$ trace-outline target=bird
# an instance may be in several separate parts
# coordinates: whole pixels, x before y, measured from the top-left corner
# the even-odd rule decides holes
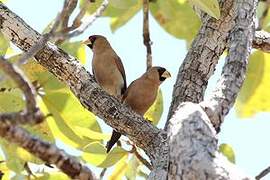
[[[92,35],[87,39],[82,42],[86,45],[93,51],[92,66],[92,71],[95,79],[100,86],[109,94],[121,100],[122,95],[123,95],[127,88],[126,81],[126,76],[123,64],[120,58],[113,49],[108,41],[104,36],[98,35]]]
[[[152,67],[148,70],[140,77],[132,82],[127,89],[124,94],[122,98],[122,103],[127,105],[137,113],[143,116],[151,106],[154,102],[157,96],[159,87],[161,83],[165,81],[167,78],[171,77],[170,73],[164,68],[159,66],[155,66],[153,67]],[[111,138],[107,144],[107,151],[108,153],[113,146],[118,140],[120,138],[121,134],[117,132],[112,134]]]
[[[93,52],[92,67],[92,71],[95,79],[98,84],[109,94],[117,98],[121,101],[123,95],[127,88],[126,76],[123,64],[120,58],[113,49],[108,41],[104,36],[98,35],[90,35],[83,43],[89,47]],[[117,138],[116,143],[121,136],[122,135],[113,129],[112,137]]]

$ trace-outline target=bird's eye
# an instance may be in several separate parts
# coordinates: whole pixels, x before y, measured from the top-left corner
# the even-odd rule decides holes
[[[90,36],[89,39],[92,43],[93,44],[95,42],[96,38],[96,36]]]

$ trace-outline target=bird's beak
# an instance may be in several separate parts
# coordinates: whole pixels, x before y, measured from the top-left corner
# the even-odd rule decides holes
[[[91,48],[92,50],[93,46],[93,45],[90,39],[87,39],[81,43],[84,44]]]
[[[81,43],[87,45],[92,44],[90,40],[91,39],[87,39]]]
[[[172,77],[171,76],[171,74],[167,71],[166,71],[161,75],[161,77],[166,78]]]

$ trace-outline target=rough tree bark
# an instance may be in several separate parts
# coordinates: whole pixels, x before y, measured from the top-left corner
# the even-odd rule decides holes
[[[204,104],[180,103],[186,101],[197,103],[202,101],[209,77],[213,72],[219,57],[227,47],[230,31],[235,27],[235,23],[242,23],[243,32],[249,31],[246,38],[247,46],[244,53],[241,57],[247,58],[250,51],[250,43],[254,29],[250,25],[246,26],[248,22],[253,22],[254,12],[256,5],[256,0],[247,0],[244,2],[240,0],[221,0],[220,3],[222,16],[220,20],[216,20],[203,13],[202,18],[203,24],[188,53],[179,71],[177,80],[174,88],[173,99],[168,120],[168,131],[161,130],[153,126],[131,110],[123,105],[116,99],[105,93],[95,82],[93,78],[78,61],[54,45],[49,43],[35,55],[36,60],[53,74],[60,80],[66,83],[81,102],[83,106],[101,118],[109,125],[128,137],[138,146],[144,150],[149,157],[153,166],[153,170],[150,175],[149,179],[197,179],[252,179],[239,171],[236,166],[232,164],[225,158],[217,152],[217,141],[216,132],[213,126],[212,116],[211,111],[204,111],[209,107]],[[28,51],[42,36],[34,30],[20,18],[0,2],[0,29],[3,34],[16,45],[24,51]],[[237,39],[232,38],[232,42],[239,43],[244,43],[241,39]],[[240,15],[240,17],[247,17],[246,21],[238,20],[236,15]],[[234,49],[234,44],[231,43],[232,53]],[[233,103],[235,96],[229,100]],[[243,11],[238,8],[243,6]],[[227,114],[219,111],[224,116]],[[243,75],[239,76],[243,81]],[[229,111],[230,106],[226,106]]]
[[[105,91],[100,88],[91,75],[75,58],[69,55],[51,43],[47,43],[46,46],[35,55],[36,60],[53,74],[60,80],[66,83],[81,102],[83,106],[101,118],[105,120],[106,123],[121,133],[128,136],[136,145],[144,150],[151,160],[153,167],[153,173],[161,174],[165,174],[168,166],[168,153],[167,136],[166,132],[157,128],[147,121],[142,117],[134,112],[129,108],[120,103],[117,99],[108,95]],[[4,5],[0,2],[0,28],[2,33],[15,44],[24,51],[28,51],[41,37],[41,35],[24,22],[22,19],[12,12]]]

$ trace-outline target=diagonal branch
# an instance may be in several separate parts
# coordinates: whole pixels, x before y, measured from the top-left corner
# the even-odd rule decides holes
[[[251,0],[248,2],[241,2],[243,1],[236,2],[236,11],[237,15],[235,21],[235,26],[231,33],[229,53],[226,59],[225,65],[224,65],[221,77],[218,82],[215,89],[207,100],[201,103],[204,107],[213,125],[217,131],[219,131],[221,123],[233,105],[243,83],[244,82],[248,58],[251,51],[252,41],[254,36],[255,28],[254,21],[255,23],[255,11],[257,4],[257,0]]]
[[[150,38],[149,25],[149,0],[143,0],[143,34],[144,44],[146,47],[147,54],[146,56],[146,60],[147,70],[152,67],[152,54],[151,45],[152,43]]]
[[[100,88],[93,78],[77,60],[52,44],[48,42],[45,47],[35,55],[36,60],[53,74],[60,80],[66,83],[81,102],[83,106],[104,120],[109,125],[122,134],[127,135],[135,144],[146,152],[152,162],[154,168],[153,172],[160,171],[165,172],[168,166],[168,149],[166,132],[160,130],[147,121],[141,116],[137,114],[129,108],[122,104],[116,99],[108,95],[105,91]],[[0,14],[1,30],[4,35],[22,50],[26,50],[37,42],[41,35],[28,26],[24,21],[11,11],[4,5],[0,2]]]
[[[55,146],[50,144],[51,143],[44,142],[34,137],[25,130],[21,128],[11,124],[7,123],[0,123],[0,136],[11,142],[15,143],[28,151],[47,163],[54,164],[61,170],[73,179],[92,180],[96,180],[95,175],[86,167],[81,165],[78,161],[64,153],[64,151],[60,150]]]
[[[260,180],[261,179],[265,176],[270,173],[270,166],[268,167],[258,174],[255,178],[256,180]]]

